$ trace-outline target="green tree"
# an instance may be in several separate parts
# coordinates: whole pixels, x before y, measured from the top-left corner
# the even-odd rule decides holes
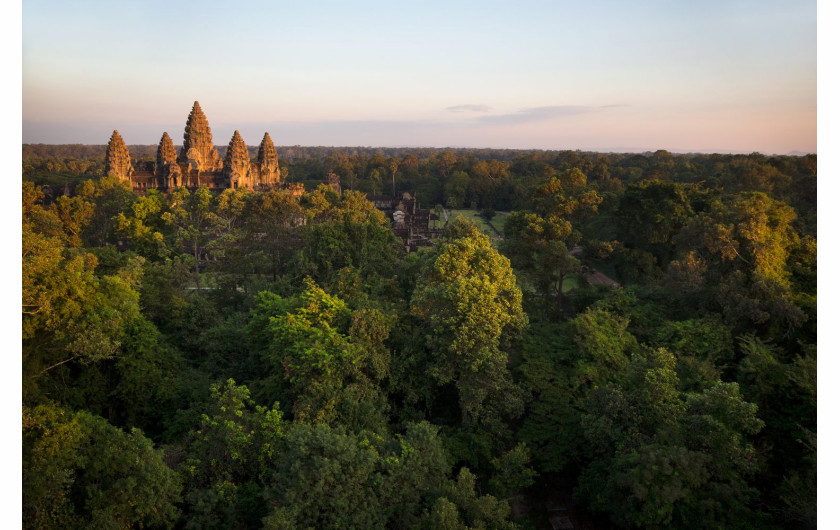
[[[340,424],[359,429],[382,430],[384,423],[383,413],[386,409],[383,397],[373,382],[388,372],[388,352],[380,342],[389,335],[389,321],[377,310],[351,311],[343,300],[330,295],[307,278],[305,292],[288,300],[268,293],[261,293],[257,300],[257,307],[252,313],[251,333],[262,346],[261,356],[266,375],[257,385],[262,395],[288,403],[297,421]]]
[[[500,348],[511,336],[526,325],[527,319],[521,308],[522,295],[508,260],[491,247],[488,237],[466,220],[456,219],[449,231],[452,235],[443,241],[421,277],[411,301],[412,312],[427,326],[426,344],[435,358],[429,372],[441,386],[454,381],[459,393],[463,424],[468,424],[483,416],[487,410],[487,400],[510,389],[510,375],[507,368],[507,354]]]
[[[817,411],[817,362],[815,345],[802,344],[797,348],[784,348],[751,334],[738,338],[739,350],[743,357],[737,367],[737,379],[745,396],[758,405],[758,415],[767,425],[756,438],[755,443],[760,448],[767,448],[766,465],[761,471],[759,484],[765,485],[762,492],[772,499],[779,499],[780,516],[793,525],[813,520],[816,507],[816,451]]]
[[[531,458],[529,450],[524,442],[520,442],[514,448],[491,461],[494,470],[494,474],[490,481],[490,486],[496,495],[502,498],[517,494],[533,484],[536,473],[529,465]]]
[[[103,419],[83,411],[74,413],[51,404],[23,408],[23,522],[25,528],[79,527],[96,528],[157,527],[172,528],[179,514],[175,504],[180,501],[180,486],[177,474],[164,464],[161,451],[153,449],[151,442],[137,429],[125,432],[113,427]]]
[[[449,150],[447,150],[442,153],[436,158],[438,170],[443,178],[447,178],[450,173],[457,162],[457,158],[453,152]]]
[[[133,249],[142,255],[157,260],[166,258],[170,252],[165,237],[170,231],[164,221],[167,211],[166,198],[156,190],[152,189],[144,196],[140,197],[131,205],[129,215],[121,212],[115,217],[117,231],[126,236]]]
[[[88,181],[81,186],[80,195],[93,202],[95,206],[93,214],[89,224],[85,228],[83,232],[83,238],[88,245],[100,246],[116,243],[116,233],[117,221],[119,214],[129,212],[134,202],[138,200],[138,196],[132,191],[129,183],[112,174],[102,178],[95,183]]]
[[[163,215],[164,221],[175,226],[178,241],[187,247],[194,260],[194,278],[196,289],[200,291],[200,266],[205,247],[210,240],[212,229],[219,225],[219,218],[212,210],[213,196],[206,186],[201,186],[194,193],[190,193],[186,188],[179,188],[172,192],[170,199],[170,210]]]
[[[248,208],[256,199],[270,192],[254,194],[245,187],[226,189],[216,197],[214,212],[219,220],[215,227],[214,239],[208,243],[207,248],[213,271],[220,273],[215,277],[220,287],[233,287],[227,296],[236,296],[236,289],[240,287],[247,289],[247,278],[254,273],[257,250],[250,247],[249,243],[261,240],[264,234],[248,234]]]
[[[495,210],[492,209],[494,208],[487,207],[489,208],[484,208],[480,213],[481,217],[487,221],[487,223],[493,222],[492,221],[496,214]]]
[[[649,253],[656,257],[657,262],[661,267],[670,262],[675,252],[674,237],[692,220],[698,209],[703,208],[702,194],[697,186],[675,183],[647,180],[629,185],[621,197],[616,213],[619,240],[631,249]]]
[[[534,191],[534,212],[521,211],[511,213],[505,225],[505,237],[504,250],[510,257],[515,267],[531,279],[538,293],[544,296],[547,303],[552,300],[554,317],[559,318],[563,311],[563,281],[569,275],[580,271],[580,262],[570,252],[570,246],[581,240],[579,229],[583,222],[596,214],[603,199],[593,190],[587,188],[587,178],[579,169],[575,168],[551,177]]]
[[[93,362],[114,356],[119,349],[124,323],[132,321],[139,313],[137,288],[143,259],[139,258],[132,259],[114,274],[101,276],[96,275],[97,261],[95,256],[80,249],[68,248],[60,220],[54,212],[45,210],[37,204],[24,202],[22,236],[22,324],[24,395],[27,400],[37,395],[37,379],[55,368],[74,361],[84,363]],[[24,190],[24,201],[37,201],[37,194]]]
[[[341,269],[351,268],[357,271],[367,286],[374,287],[380,279],[389,277],[399,251],[399,241],[394,235],[391,229],[373,220],[356,220],[349,213],[339,219],[309,224],[301,230],[302,248],[296,257],[294,273],[300,276],[309,275],[325,285],[337,282]]]
[[[470,183],[470,177],[465,171],[455,171],[447,180],[444,186],[444,194],[447,199],[447,206],[451,208],[460,208],[465,204]]]
[[[396,198],[396,188],[395,179],[397,171],[399,168],[399,159],[394,158],[389,161],[388,167],[391,173],[392,177],[392,196]]]
[[[557,319],[562,314],[564,302],[563,282],[570,275],[580,271],[580,262],[568,251],[567,242],[571,233],[571,224],[567,221],[547,219],[534,213],[518,211],[510,214],[505,225],[505,239],[503,248],[516,268],[532,281],[536,289],[553,308],[553,313]]]
[[[408,423],[405,435],[396,434],[396,446],[384,460],[385,476],[383,483],[383,507],[387,512],[393,527],[409,528],[416,524],[423,510],[433,503],[444,489],[451,471],[450,459],[438,434],[439,429],[426,421],[418,423]]]
[[[507,503],[489,495],[479,496],[476,491],[476,477],[466,468],[461,468],[455,480],[451,482],[444,491],[444,495],[439,497],[428,514],[424,516],[419,525],[421,529],[448,528],[466,529],[470,528],[483,529],[515,529],[516,525],[509,520],[510,514],[510,508]]]
[[[699,394],[682,394],[678,389],[674,355],[663,349],[644,349],[632,358],[627,380],[591,390],[587,399],[587,411],[581,419],[585,435],[591,446],[592,457],[580,478],[579,494],[585,498],[593,509],[607,512],[618,525],[645,528],[707,528],[732,527],[749,528],[761,523],[761,515],[751,510],[757,491],[749,485],[748,478],[756,472],[755,455],[747,437],[757,433],[764,423],[756,417],[757,406],[743,401],[736,383],[718,383]]]
[[[369,175],[370,183],[370,190],[373,195],[380,195],[382,191],[382,180],[380,172],[378,169],[373,169]]]
[[[801,271],[789,257],[798,250],[800,240],[793,226],[795,212],[787,205],[758,192],[743,192],[713,203],[709,212],[696,216],[675,238],[679,249],[689,256],[683,260],[696,260],[700,265],[694,287],[704,293],[703,301],[716,305],[724,316],[726,322],[734,325],[739,332],[757,329],[771,338],[786,335],[801,327],[810,317],[803,309],[810,305],[808,296],[796,297],[792,291],[791,270]],[[672,263],[672,268],[680,266]]]
[[[71,246],[81,246],[83,242],[81,237],[84,230],[90,222],[93,216],[95,209],[94,203],[88,200],[92,194],[90,190],[93,185],[83,185],[79,195],[74,197],[70,197],[63,195],[57,198],[54,205],[54,209],[59,219],[61,220],[64,231],[68,237],[68,244]]]
[[[630,355],[638,349],[635,337],[627,331],[629,319],[600,308],[590,308],[569,322],[579,351],[578,361],[575,372],[577,381],[581,384],[600,386],[608,382],[616,382],[626,375],[630,364]]]
[[[573,362],[579,355],[567,324],[550,324],[533,321],[518,346],[522,361],[517,367],[518,380],[526,393],[526,408],[522,424],[517,431],[517,439],[526,442],[534,457],[534,465],[542,472],[555,472],[563,470],[568,464],[578,459],[583,436],[580,426],[581,407],[576,403],[579,399]]]
[[[656,342],[674,352],[677,359],[676,371],[683,391],[700,391],[710,386],[720,379],[722,371],[730,367],[735,354],[731,327],[724,324],[719,317],[707,317],[682,321],[669,321],[657,331]]]
[[[255,405],[246,386],[237,386],[232,379],[222,384],[211,386],[212,412],[202,415],[199,427],[190,433],[186,449],[186,458],[180,467],[187,486],[185,496],[188,509],[186,516],[188,528],[247,526],[256,527],[262,516],[269,512],[262,495],[283,451],[282,440],[288,428],[277,403],[271,408]]]
[[[167,422],[179,407],[180,389],[184,384],[182,376],[175,375],[185,368],[180,352],[174,349],[148,320],[141,316],[124,324],[122,343],[116,358],[101,367],[108,380],[108,420],[117,425],[141,428],[149,436],[155,438],[163,434]]]
[[[246,241],[244,252],[230,257],[247,258],[249,254],[261,254],[267,256],[269,263],[268,270],[275,281],[286,261],[291,258],[291,253],[299,246],[296,228],[305,221],[304,210],[291,194],[285,191],[271,191],[256,195],[248,202],[245,211],[246,220],[244,237]],[[238,258],[232,265],[241,268],[241,262]]]
[[[794,210],[784,203],[774,200],[763,193],[745,192],[724,201],[715,201],[709,213],[696,217],[676,240],[684,247],[700,250],[707,261],[732,262],[740,269],[762,279],[771,280],[786,285],[789,279],[790,272],[786,266],[788,255],[800,242],[792,224],[796,217]]]
[[[380,490],[383,478],[377,468],[380,456],[375,445],[363,435],[344,434],[325,425],[296,423],[290,427],[284,439],[284,450],[279,453],[276,472],[272,478],[268,494],[272,511],[263,519],[265,528],[381,528],[385,525],[386,513],[381,507]]]
[[[593,190],[588,188],[587,177],[580,169],[574,168],[549,178],[547,182],[537,187],[534,199],[534,211],[551,221],[566,221],[578,226],[598,212],[598,207],[604,199]]]

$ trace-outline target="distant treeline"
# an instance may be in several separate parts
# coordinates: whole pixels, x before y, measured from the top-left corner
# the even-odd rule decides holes
[[[308,190],[314,190],[330,172],[338,173],[343,188],[376,195],[412,189],[423,207],[432,207],[438,204],[452,208],[490,208],[500,211],[520,209],[530,205],[531,191],[550,175],[575,168],[581,170],[602,193],[616,192],[623,186],[645,180],[700,184],[727,192],[762,191],[797,208],[803,228],[809,234],[816,234],[816,155],[790,156],[703,154],[675,154],[662,150],[644,154],[500,149],[476,149],[337,147],[282,146],[277,148],[280,164],[288,168],[290,182],[302,182]],[[105,146],[24,144],[23,149],[23,180],[52,187],[55,195],[72,190],[76,183],[103,177]],[[131,145],[129,149],[134,160],[154,160],[156,145]],[[257,146],[248,149],[256,159]],[[216,146],[223,158],[226,147]]]

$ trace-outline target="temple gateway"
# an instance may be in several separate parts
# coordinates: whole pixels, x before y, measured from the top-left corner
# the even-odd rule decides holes
[[[105,171],[107,175],[115,175],[130,182],[133,190],[142,193],[149,189],[155,189],[166,192],[178,187],[197,188],[203,184],[212,190],[243,187],[248,189],[262,191],[284,187],[285,172],[280,171],[275,145],[266,131],[260,145],[256,162],[251,161],[246,145],[238,130],[233,133],[223,161],[214,146],[208,120],[196,100],[188,117],[185,128],[183,145],[177,154],[172,140],[166,131],[162,135],[154,162],[139,162],[136,167],[132,163],[128,149],[118,131],[114,131],[107,146]]]

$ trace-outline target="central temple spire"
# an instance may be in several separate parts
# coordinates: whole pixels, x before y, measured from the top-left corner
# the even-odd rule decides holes
[[[198,102],[196,100],[187,120],[184,135],[184,143],[178,157],[178,162],[190,165],[190,169],[196,169],[200,172],[205,171],[213,171],[220,168],[221,162],[213,144],[212,135],[208,121]]]

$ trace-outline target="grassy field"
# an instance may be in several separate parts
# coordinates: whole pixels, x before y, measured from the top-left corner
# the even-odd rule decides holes
[[[453,209],[446,211],[451,219],[457,216],[462,216],[476,223],[481,230],[491,238],[497,238],[504,230],[504,225],[506,218],[506,213],[499,213],[498,211],[489,224],[485,219],[481,217],[478,211],[467,209]]]
[[[576,288],[580,287],[584,283],[579,275],[572,275],[565,278],[563,282],[563,289],[564,293]]]
[[[585,285],[585,280],[578,274],[565,276],[563,283],[563,292],[565,293]],[[536,290],[534,286],[525,275],[518,271],[514,270],[517,280],[518,285],[524,290],[533,292]]]
[[[444,228],[446,222],[445,218],[442,214],[438,220],[430,220],[430,225],[429,223],[430,228]]]
[[[491,226],[492,224],[500,234],[503,234],[507,217],[508,212],[496,212],[495,216],[494,216],[490,222]]]

